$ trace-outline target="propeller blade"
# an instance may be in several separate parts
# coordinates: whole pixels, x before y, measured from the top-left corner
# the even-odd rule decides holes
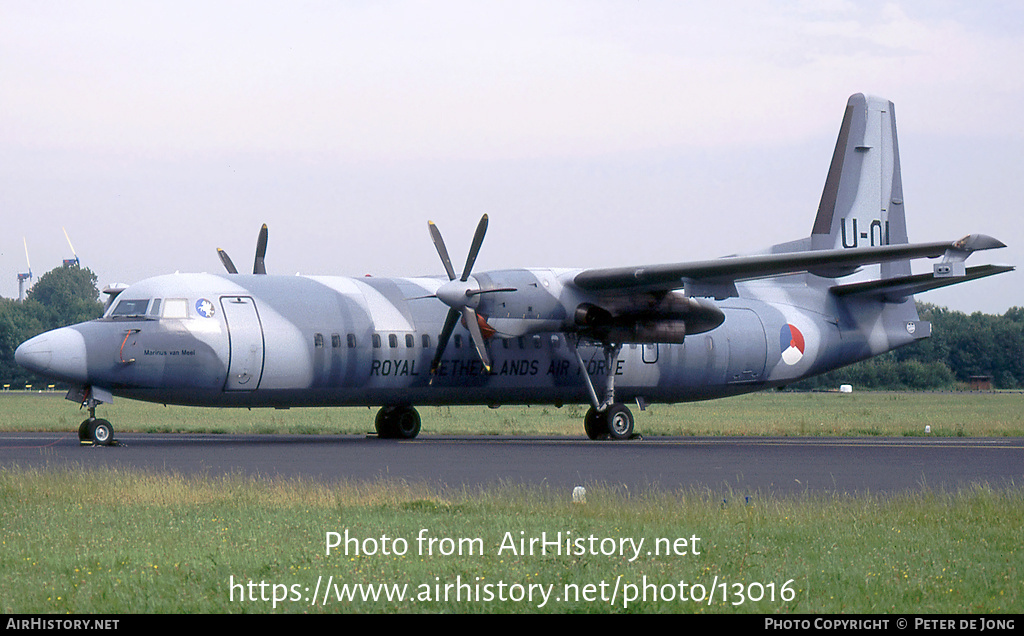
[[[445,268],[450,280],[454,280],[456,276],[448,253],[446,249],[445,244],[438,228],[432,221],[428,221],[429,229],[435,246]]]
[[[474,264],[482,244],[488,223],[488,217],[485,213],[481,219],[476,230],[470,249],[462,276],[460,280],[465,283],[470,275]]]
[[[267,248],[268,234],[268,228],[266,224],[263,224],[258,237],[255,259],[254,261],[253,274],[266,275],[265,261],[265,257]]]
[[[237,269],[228,255],[223,249],[217,248],[218,255],[221,261],[229,274],[238,274]]]
[[[436,353],[431,365],[430,372],[431,378],[430,383],[432,383],[440,364],[444,351],[459,318],[461,313],[454,309],[449,309],[446,320],[439,338]]]
[[[469,330],[474,344],[486,372],[489,373],[491,367],[484,340],[476,312],[470,307],[463,308],[463,315],[466,324]]]

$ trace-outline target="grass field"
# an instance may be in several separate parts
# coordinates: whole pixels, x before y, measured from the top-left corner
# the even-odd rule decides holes
[[[672,405],[652,405],[643,413],[634,407],[637,432],[646,435],[690,435],[909,436],[924,435],[928,425],[933,436],[1024,436],[1024,393],[900,393],[862,392],[853,394],[765,392],[712,401]],[[252,409],[217,409],[158,405],[116,398],[113,404],[100,406],[97,415],[111,421],[118,432],[284,433],[363,433],[372,430],[375,410],[363,408]],[[583,406],[573,405],[559,409],[549,406],[488,408],[484,407],[421,407],[422,434],[582,435]],[[57,393],[9,393],[0,394],[0,431],[75,431],[87,414]]]
[[[361,484],[255,480],[236,476],[197,478],[118,471],[63,472],[5,469],[0,474],[0,613],[390,612],[461,612],[910,613],[1019,612],[1024,604],[1020,580],[1024,570],[1024,495],[1019,491],[996,491],[982,487],[955,494],[847,498],[723,499],[718,493],[680,492],[632,496],[620,490],[591,488],[584,504],[572,504],[568,493],[513,486],[441,497],[415,485],[396,483]],[[585,543],[560,553],[520,550],[520,540],[541,537],[560,543],[579,536]],[[328,533],[337,533],[337,546],[327,555]]]
[[[957,493],[919,491],[893,496],[765,496],[690,490],[638,494],[602,485],[589,486],[585,504],[572,504],[570,493],[538,487],[505,486],[442,494],[423,485],[397,481],[329,483],[222,475],[188,477],[157,471],[34,469],[0,467],[0,613],[440,612],[925,613],[1020,613],[1024,605],[1024,488],[994,489],[983,483]],[[705,403],[653,407],[636,417],[643,435],[922,435],[927,424],[935,435],[1022,435],[1024,394],[826,394],[764,393]],[[119,400],[100,409],[119,431],[361,433],[371,429],[374,411],[366,409],[227,410],[169,407]],[[421,408],[425,433],[582,435],[582,407],[484,408]],[[0,429],[74,431],[83,415],[58,394],[0,394]],[[545,554],[528,548],[530,539],[550,541]]]

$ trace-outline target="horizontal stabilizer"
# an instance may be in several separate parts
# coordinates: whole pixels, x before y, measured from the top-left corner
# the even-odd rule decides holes
[[[965,275],[956,277],[937,276],[933,273],[841,285],[832,287],[830,291],[837,296],[856,296],[867,297],[890,302],[901,302],[911,295],[955,284],[978,279],[1014,270],[1013,266],[983,265],[965,269]]]

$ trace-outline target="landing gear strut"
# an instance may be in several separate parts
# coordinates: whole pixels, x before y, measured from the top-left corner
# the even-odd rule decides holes
[[[634,429],[634,420],[631,411],[623,404],[614,401],[614,380],[617,361],[622,345],[613,343],[603,343],[608,373],[605,389],[604,401],[599,400],[585,363],[574,343],[573,351],[588,389],[592,405],[585,415],[584,426],[587,436],[593,440],[605,439],[624,440],[632,438]]]
[[[375,428],[380,439],[413,439],[418,435],[421,425],[420,415],[412,406],[390,406],[381,408],[378,412],[375,419]]]

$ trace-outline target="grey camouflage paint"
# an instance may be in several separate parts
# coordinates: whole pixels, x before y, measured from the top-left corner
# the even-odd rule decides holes
[[[100,387],[118,396],[164,403],[212,406],[288,407],[322,405],[560,404],[589,402],[586,383],[571,347],[576,340],[593,383],[602,387],[609,372],[615,374],[616,401],[675,402],[710,399],[779,386],[895,349],[930,335],[930,324],[919,320],[911,294],[891,299],[849,287],[841,294],[831,291],[855,281],[873,281],[884,290],[900,282],[923,289],[959,281],[908,281],[910,262],[869,260],[831,272],[826,263],[760,279],[752,260],[737,259],[737,271],[726,277],[687,277],[687,263],[652,285],[628,284],[643,277],[645,270],[512,269],[473,274],[481,289],[513,288],[517,291],[480,294],[477,309],[495,333],[487,340],[493,367],[486,373],[463,324],[457,327],[432,384],[429,370],[448,307],[434,296],[445,278],[356,278],[309,276],[174,274],[147,279],[122,291],[112,309],[125,300],[161,300],[161,308],[151,317],[118,317],[109,311],[103,318],[37,336],[18,347],[17,362],[34,371],[82,387]],[[771,259],[812,250],[851,250],[908,243],[892,102],[856,94],[849,101],[811,236],[764,251]],[[630,332],[614,368],[608,370],[600,340],[610,325]],[[686,330],[677,340],[658,341],[651,330],[670,324]],[[187,314],[168,318],[159,314],[169,307],[181,310],[181,298]],[[975,273],[974,278],[1010,269]]]

